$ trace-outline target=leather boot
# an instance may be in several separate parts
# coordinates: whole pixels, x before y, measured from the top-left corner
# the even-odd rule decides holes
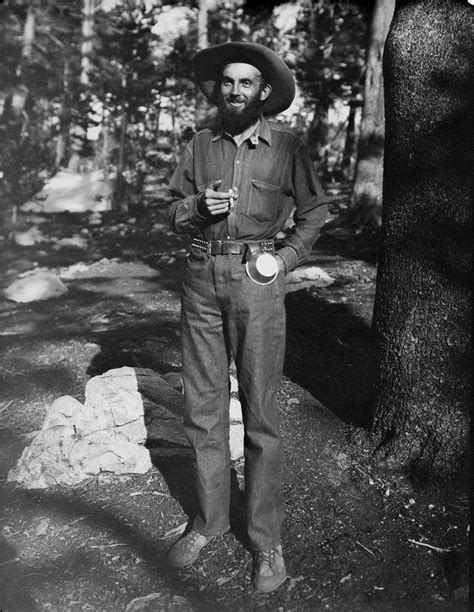
[[[169,564],[174,567],[184,567],[193,563],[199,556],[201,550],[212,540],[214,536],[206,536],[199,533],[192,528],[188,533],[177,540],[172,546],[168,552],[167,556]]]
[[[254,552],[253,571],[253,584],[256,591],[260,593],[268,593],[278,588],[286,580],[286,570],[282,552],[282,548],[279,544],[275,549]]]

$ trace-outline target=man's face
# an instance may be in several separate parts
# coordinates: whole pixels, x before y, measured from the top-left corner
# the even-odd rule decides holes
[[[258,69],[249,64],[243,63],[235,63],[227,65],[224,69],[221,84],[221,92],[223,101],[226,107],[236,113],[240,113],[247,107],[249,103],[255,100],[260,100],[262,77]]]
[[[224,68],[220,88],[219,110],[223,127],[233,135],[241,133],[256,121],[260,115],[263,103],[271,92],[271,87],[263,82],[262,76],[258,69],[247,63],[231,63]]]

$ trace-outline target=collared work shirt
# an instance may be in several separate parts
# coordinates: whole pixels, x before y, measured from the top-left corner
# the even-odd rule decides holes
[[[283,241],[278,251],[285,263],[287,272],[308,259],[313,245],[327,216],[327,199],[317,176],[306,145],[288,127],[269,121],[262,117],[256,131],[238,147],[232,138],[224,133],[216,133],[206,129],[196,134],[187,146],[172,177],[168,190],[170,226],[175,233],[186,233],[204,240],[258,240],[274,238],[284,227],[292,211],[295,224],[293,230]],[[223,192],[233,188],[238,194],[228,214],[216,216],[202,216],[198,210],[198,197],[208,187],[213,187],[219,181],[219,185],[216,189]]]

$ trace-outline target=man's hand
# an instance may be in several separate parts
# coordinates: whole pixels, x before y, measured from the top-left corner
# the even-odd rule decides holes
[[[227,213],[230,211],[231,203],[231,199],[236,197],[234,194],[232,189],[227,191],[217,191],[217,189],[220,185],[222,181],[220,180],[214,183],[211,188],[206,188],[204,192],[201,193],[198,203],[198,210],[204,216],[208,215],[215,216]]]
[[[279,272],[282,272],[285,276],[286,274],[286,266],[285,262],[282,257],[278,254],[276,254],[275,257],[277,261],[279,270]]]

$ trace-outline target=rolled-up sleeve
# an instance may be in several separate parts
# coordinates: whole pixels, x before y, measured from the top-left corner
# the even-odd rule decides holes
[[[168,216],[170,227],[176,234],[191,234],[209,223],[208,219],[200,214],[198,210],[198,201],[200,194],[196,192],[192,147],[192,140],[187,146],[179,161],[169,184],[166,196],[168,207]]]
[[[318,237],[327,217],[328,211],[327,203],[329,198],[325,194],[306,146],[301,142],[293,158],[292,181],[296,209],[293,216],[295,224],[292,231],[283,241],[278,253],[284,261],[288,272],[309,259],[312,248]]]

